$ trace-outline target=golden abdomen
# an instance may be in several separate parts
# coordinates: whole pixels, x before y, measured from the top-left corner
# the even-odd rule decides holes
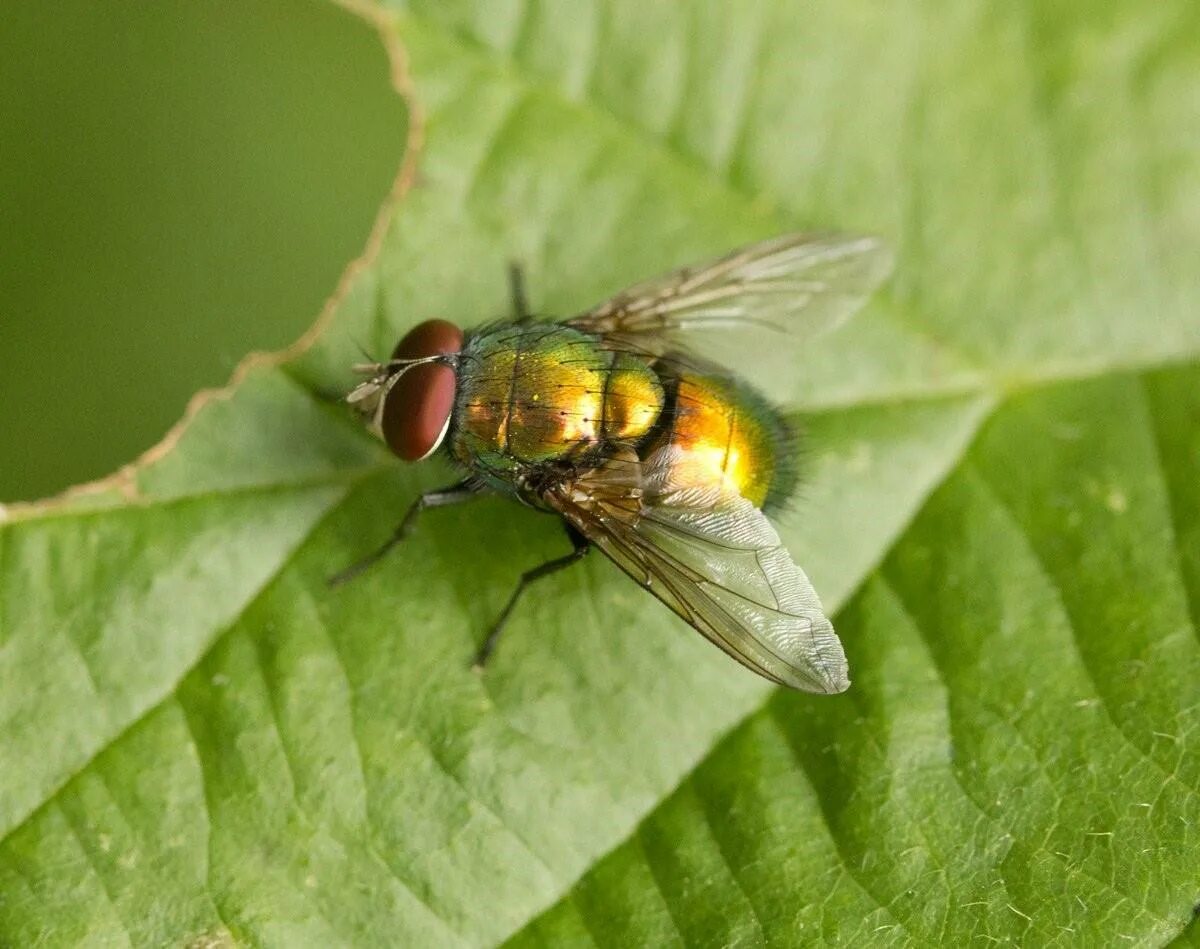
[[[770,509],[784,503],[796,485],[795,436],[780,412],[747,384],[717,371],[709,372],[682,370],[667,378],[667,388],[674,404],[660,434],[641,451],[642,457],[667,444],[684,450],[685,478],[726,483],[757,507]]]

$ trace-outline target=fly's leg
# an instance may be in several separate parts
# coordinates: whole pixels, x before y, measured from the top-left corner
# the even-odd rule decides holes
[[[467,479],[449,487],[424,493],[413,502],[391,536],[379,548],[360,560],[330,577],[328,581],[330,586],[339,586],[360,575],[384,557],[411,532],[420,513],[426,509],[440,507],[467,501],[479,495],[479,489]]]
[[[526,589],[536,581],[553,574],[581,560],[591,548],[590,542],[572,526],[563,522],[574,549],[569,554],[556,558],[523,573],[509,599],[492,626],[476,656],[474,664],[478,669],[483,667],[495,649],[499,637],[519,599]]]
[[[509,263],[509,278],[511,298],[514,316],[517,321],[527,320],[531,317],[526,294],[524,272],[521,264],[514,261]]]

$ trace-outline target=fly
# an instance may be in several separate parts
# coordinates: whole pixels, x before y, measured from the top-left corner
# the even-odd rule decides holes
[[[587,311],[557,322],[535,318],[528,311],[520,271],[512,270],[513,318],[466,331],[443,319],[420,322],[401,339],[387,362],[356,367],[368,377],[347,396],[394,453],[408,462],[443,454],[463,473],[461,482],[417,497],[386,544],[331,580],[341,584],[380,559],[409,533],[422,511],[494,492],[558,516],[572,545],[572,551],[524,573],[478,650],[477,664],[487,662],[508,619],[528,586],[582,559],[594,547],[729,656],[774,683],[815,693],[839,693],[849,686],[846,655],[811,583],[786,551],[769,519],[793,495],[797,482],[797,433],[782,412],[750,383],[755,356],[779,351],[847,319],[887,275],[892,259],[875,238],[803,233],[755,243],[715,260],[638,284]]]

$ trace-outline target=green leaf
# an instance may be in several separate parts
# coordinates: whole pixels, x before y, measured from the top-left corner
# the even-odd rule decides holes
[[[354,273],[317,345],[281,368],[259,364],[229,394],[203,403],[172,445],[111,489],[40,508],[11,510],[0,543],[0,943],[260,944],[729,943],[998,941],[1162,944],[1185,929],[1200,883],[1200,641],[1200,318],[1199,31],[1192,5],[1066,2],[1043,8],[958,1],[946,8],[837,2],[517,4],[414,2],[379,18],[384,37],[402,41],[412,79],[418,172],[369,264]],[[548,582],[522,606],[486,676],[466,664],[520,572],[565,548],[553,522],[496,499],[431,513],[388,563],[336,592],[323,580],[383,539],[414,494],[451,477],[445,469],[395,466],[326,395],[346,388],[358,341],[381,352],[412,322],[437,315],[471,323],[506,312],[505,262],[522,260],[538,310],[566,314],[639,277],[763,236],[804,227],[881,232],[899,252],[894,284],[854,322],[791,365],[763,364],[792,388],[810,434],[810,481],[781,532],[836,615],[851,660],[852,690],[835,698],[778,693],[728,661],[599,559]]]

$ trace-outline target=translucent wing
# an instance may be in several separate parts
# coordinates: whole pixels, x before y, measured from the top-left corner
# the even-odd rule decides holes
[[[543,499],[625,571],[731,657],[773,682],[810,692],[837,693],[849,687],[844,651],[808,579],[794,563],[767,518],[734,490],[689,475],[689,457],[676,446],[661,449],[644,462],[627,452],[568,483],[549,487]]]
[[[635,285],[593,309],[566,321],[570,325],[611,338],[618,345],[656,356],[677,350],[693,351],[736,369],[750,368],[734,364],[739,350],[752,360],[764,353],[834,328],[854,313],[891,270],[892,258],[885,245],[875,237],[817,233],[786,235],[747,246],[716,260],[690,267]],[[732,347],[731,330],[747,338],[744,345]]]

